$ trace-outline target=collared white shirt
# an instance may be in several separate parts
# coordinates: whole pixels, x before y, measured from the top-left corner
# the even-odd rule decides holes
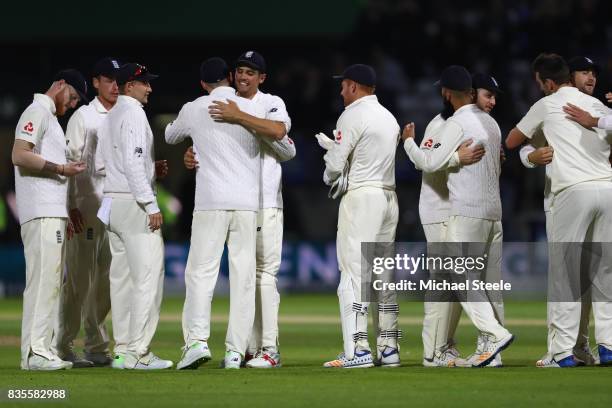
[[[348,190],[366,186],[378,187],[395,190],[395,155],[399,139],[400,127],[393,115],[379,103],[376,95],[369,95],[361,98],[348,105],[337,121],[335,144],[324,156],[326,166],[324,178],[331,181],[336,180],[342,173],[347,162],[350,166],[348,175],[349,179]]]
[[[36,171],[30,171],[25,168],[14,166],[17,208],[20,224],[24,224],[32,219],[44,217],[67,217],[67,178],[63,176]],[[56,111],[54,101],[45,94],[35,94],[33,101],[25,110],[18,121],[15,133],[15,139],[27,141],[34,145],[33,152],[41,156],[46,160],[58,164],[66,164],[66,146],[64,133],[55,115]]]
[[[564,86],[552,94],[542,98],[532,106],[528,112],[515,127],[531,140],[538,131],[542,130],[548,143],[554,150],[553,160],[550,164],[551,192],[555,194],[570,186],[583,182],[599,180],[612,180],[612,169],[609,162],[611,133],[601,129],[587,129],[575,122],[568,119],[562,109],[567,103],[571,103],[587,111],[594,116],[600,116],[608,110],[599,100],[581,92],[576,87]]]

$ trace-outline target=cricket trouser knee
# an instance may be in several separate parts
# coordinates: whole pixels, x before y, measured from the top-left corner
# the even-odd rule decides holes
[[[226,350],[236,351],[244,356],[247,348],[253,325],[255,312],[256,260],[256,232],[257,226],[256,213],[252,211],[232,211],[227,240],[229,267],[230,289],[230,309],[229,320],[226,338]]]
[[[256,266],[257,270],[256,281],[256,308],[253,329],[249,341],[248,349],[251,353],[262,348],[276,348],[278,344],[278,313],[280,301],[280,296],[277,289],[277,275],[280,268],[282,255],[283,219],[283,210],[278,208],[266,208],[259,210],[257,217]]]
[[[59,329],[57,335],[54,339],[55,346],[60,356],[64,356],[72,351],[73,342],[80,331],[85,302],[89,290],[94,258],[94,244],[92,240],[88,240],[86,233],[77,234],[66,243],[66,267],[67,271],[66,278],[62,286],[62,297],[60,302]]]
[[[61,283],[63,268],[64,247],[66,224],[66,218],[38,218],[27,222],[21,226],[21,234],[24,247],[24,253],[26,264],[26,285],[23,296],[23,308],[21,342],[21,368],[26,369],[28,365],[28,359],[31,353],[39,355],[52,360],[56,354],[51,350],[54,327],[58,322],[56,314],[59,310]]]
[[[229,211],[195,211],[193,215],[191,243],[185,273],[186,296],[183,309],[182,324],[185,344],[189,345],[194,341],[207,341],[210,336],[211,305],[229,225]]]
[[[126,250],[124,244],[119,236],[112,231],[108,231],[109,243],[109,247],[112,257],[110,266],[109,275],[112,327],[113,325],[114,354],[119,355],[127,354],[127,346],[129,342],[130,312],[130,307],[132,296],[132,284],[130,278],[130,273]]]

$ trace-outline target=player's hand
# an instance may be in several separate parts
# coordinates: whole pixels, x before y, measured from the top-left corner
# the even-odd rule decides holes
[[[70,222],[73,227],[75,233],[79,233],[83,232],[84,226],[85,226],[82,214],[78,208],[74,208],[69,211],[69,216]]]
[[[65,80],[62,79],[57,81],[53,82],[51,86],[46,93],[46,95],[47,95],[53,99],[57,95],[64,91],[67,85],[65,81]]]
[[[235,101],[229,100],[228,99],[227,103],[220,101],[213,101],[209,108],[209,113],[214,120],[218,122],[238,123],[240,120],[242,112],[239,108]]]
[[[152,232],[153,232],[161,228],[161,226],[163,223],[163,218],[161,212],[157,212],[159,213],[151,214],[149,216],[149,227],[151,231]]]
[[[66,230],[66,236],[67,240],[71,240],[73,238],[75,231],[74,226],[70,220],[68,220]]]
[[[315,135],[315,137],[319,145],[324,149],[326,150],[330,150],[334,145],[334,140],[333,140],[328,137],[323,133],[319,133]]]
[[[612,92],[609,92],[605,94],[606,99],[608,103],[612,103]]]
[[[401,136],[404,141],[410,138],[414,139],[415,135],[415,126],[413,122],[411,122],[406,125],[403,130]]]
[[[469,165],[477,162],[481,160],[485,153],[485,149],[484,146],[479,144],[475,146],[472,146],[473,142],[473,139],[469,139],[461,144],[457,150],[459,158],[461,165]]]
[[[568,115],[565,117],[578,123],[584,127],[589,129],[597,126],[598,122],[598,119],[591,116],[588,112],[583,110],[577,106],[569,103],[563,107],[563,111]]]
[[[162,179],[167,176],[168,172],[168,164],[167,160],[159,160],[155,161],[155,170],[156,178],[158,179]]]
[[[542,166],[548,164],[552,161],[554,152],[553,148],[549,146],[544,146],[546,147],[541,147],[532,152],[527,156],[529,161],[534,164]]]
[[[86,170],[87,167],[85,162],[81,161],[77,162],[70,162],[64,165],[62,165],[63,167],[63,175],[67,177],[70,177],[81,173]]]
[[[196,159],[195,153],[192,146],[190,146],[186,151],[184,155],[184,163],[185,167],[189,170],[191,170],[195,169],[199,167],[199,163]]]

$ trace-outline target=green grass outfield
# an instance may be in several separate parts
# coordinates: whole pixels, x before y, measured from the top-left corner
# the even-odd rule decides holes
[[[420,334],[422,313],[422,303],[402,303],[400,325],[404,332],[401,351],[402,367],[394,369],[377,368],[350,370],[321,368],[321,364],[341,351],[341,344],[337,300],[331,295],[287,295],[282,298],[280,336],[283,369],[226,371],[217,367],[224,354],[223,343],[226,325],[227,299],[216,299],[213,304],[212,336],[209,342],[214,359],[196,371],[167,370],[162,372],[116,371],[108,368],[76,369],[60,372],[30,372],[18,370],[21,299],[0,300],[0,386],[4,395],[0,401],[0,408],[32,406],[117,407],[243,406],[330,407],[343,406],[358,407],[485,406],[490,407],[557,406],[609,407],[612,402],[612,368],[588,367],[572,369],[536,369],[533,364],[545,351],[545,304],[541,302],[508,303],[506,307],[507,326],[518,338],[503,355],[505,369],[460,369],[424,368],[420,366],[422,349]],[[161,357],[178,361],[181,354],[182,339],[180,317],[183,299],[166,299],[163,304],[161,321],[151,349]],[[30,389],[62,388],[68,390],[68,399],[60,403],[48,402],[11,402],[6,400],[6,390],[11,388]],[[476,333],[463,316],[458,335],[460,352],[465,355],[473,351]]]

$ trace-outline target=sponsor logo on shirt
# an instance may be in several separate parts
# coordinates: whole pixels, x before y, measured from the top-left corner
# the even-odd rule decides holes
[[[93,228],[88,228],[86,234],[86,239],[89,240],[93,240],[94,233],[93,232]]]
[[[340,130],[339,129],[336,133],[335,138],[335,142],[339,144],[341,142],[342,138],[342,134]]]
[[[24,127],[21,133],[23,133],[27,134],[31,136],[32,135],[34,131],[34,127],[32,123],[33,122],[28,122]]]
[[[288,138],[289,145],[290,144],[294,144],[293,140],[290,138]]]
[[[429,139],[424,142],[423,147],[425,149],[431,149],[433,144],[433,140],[431,139]]]
[[[60,230],[58,230],[57,229],[56,234],[57,243],[60,244],[64,241],[63,240],[62,234]]]
[[[278,108],[274,108],[270,109],[269,113],[273,113],[278,111]]]
[[[141,157],[143,152],[142,148],[140,147],[136,147],[134,152],[137,157]]]
[[[439,148],[441,145],[441,143],[437,143],[432,147],[435,149]]]

